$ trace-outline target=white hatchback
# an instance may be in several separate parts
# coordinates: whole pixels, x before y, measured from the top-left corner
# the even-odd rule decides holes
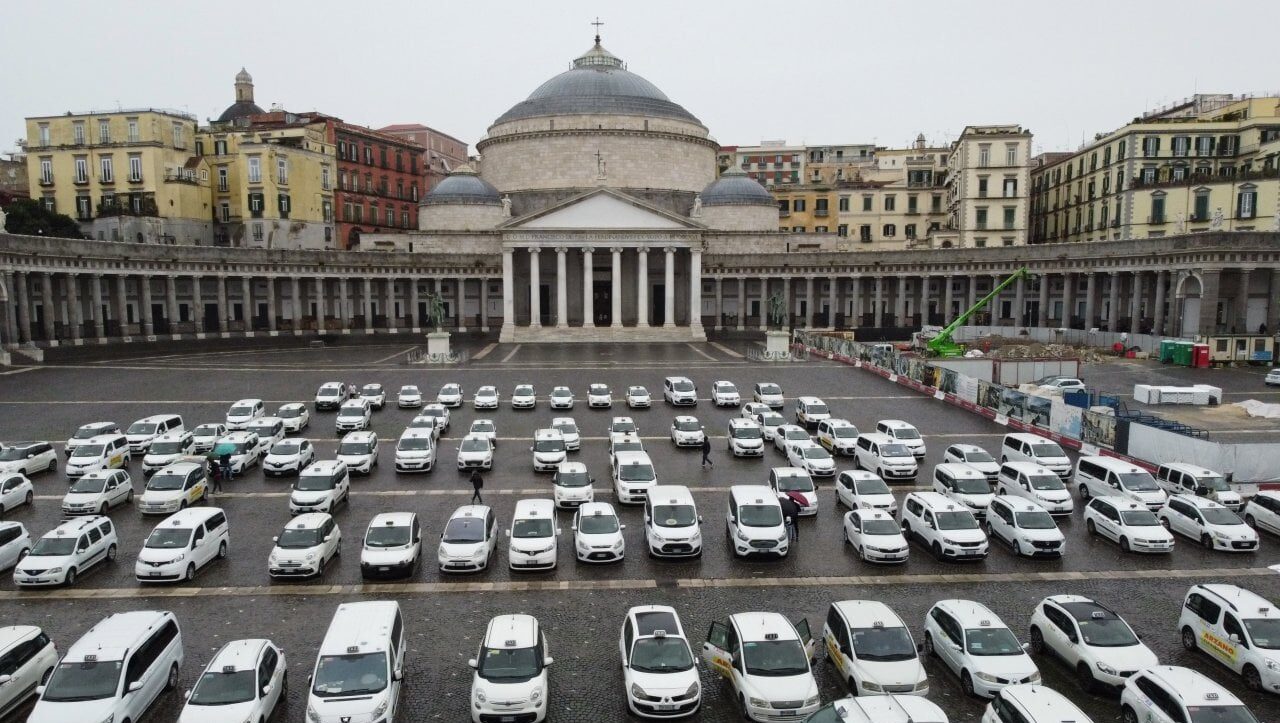
[[[511,404],[513,409],[534,409],[536,406],[536,395],[534,386],[530,384],[517,384],[514,389],[510,399]]]
[[[835,462],[831,455],[826,449],[814,442],[808,441],[789,444],[787,451],[787,458],[791,465],[805,470],[814,477],[830,477],[835,475],[836,469]]]
[[[628,408],[649,408],[651,405],[651,398],[649,393],[644,386],[630,386],[627,391],[626,396],[626,401]]]
[[[497,409],[499,405],[499,396],[496,387],[492,386],[481,386],[477,390],[473,398],[473,405],[475,409]]]
[[[716,407],[723,406],[739,406],[741,402],[740,394],[736,386],[731,382],[722,380],[713,382],[712,387],[712,399]]]
[[[561,409],[566,410],[572,409],[574,405],[574,398],[571,389],[566,386],[557,386],[552,389],[549,400],[550,408],[557,410]]]
[[[701,684],[693,653],[675,609],[667,606],[648,605],[630,608],[625,616],[619,638],[619,650],[622,662],[624,687],[629,710],[641,718],[670,718],[690,716],[698,711],[701,701]]]
[[[307,513],[296,516],[288,522],[278,536],[273,538],[274,545],[268,557],[268,573],[273,578],[315,577],[322,574],[327,564],[341,554],[341,532],[332,516],[327,513]]]
[[[989,537],[1002,541],[1009,546],[1015,555],[1030,557],[1062,557],[1065,547],[1065,538],[1048,512],[1034,501],[1016,497],[997,497],[992,502],[985,517],[986,529]]]
[[[1030,645],[1033,653],[1047,652],[1060,659],[1074,673],[1078,683],[1088,692],[1101,685],[1119,687],[1138,670],[1158,665],[1157,657],[1117,613],[1090,598],[1074,595],[1053,595],[1046,598],[1036,605],[1030,620]]]
[[[227,642],[217,651],[198,678],[194,687],[187,692],[185,705],[178,719],[178,723],[223,723],[227,721],[270,721],[277,706],[286,695],[285,687],[287,666],[284,651],[267,639],[244,639]]]
[[[875,473],[863,470],[847,470],[839,473],[835,485],[837,501],[852,509],[877,509],[885,511],[896,517],[898,506],[896,500],[887,484]]]
[[[608,385],[597,383],[589,384],[588,393],[588,404],[589,408],[610,408],[612,404],[611,390]]]
[[[593,479],[588,472],[585,463],[564,461],[560,464],[552,478],[553,500],[557,508],[566,509],[575,508],[594,499]]]
[[[436,402],[450,408],[457,408],[462,406],[464,392],[460,384],[454,383],[446,383],[439,390],[436,397]]]
[[[0,473],[0,515],[22,505],[30,505],[34,498],[34,486],[24,474],[16,473]]]
[[[701,446],[706,437],[703,427],[696,417],[687,415],[681,415],[674,418],[670,430],[670,436],[673,443],[678,447],[696,447]]]
[[[539,723],[545,720],[549,706],[548,669],[554,659],[548,654],[546,640],[537,620],[529,615],[498,615],[490,620],[480,644],[477,656],[467,662],[474,670],[470,697],[472,723],[487,723],[506,720]]]
[[[887,511],[878,510],[855,509],[845,514],[843,524],[843,537],[845,542],[851,545],[861,558],[867,562],[890,563],[902,563],[907,561],[909,554],[909,546],[899,525]]]
[[[1157,514],[1162,523],[1171,531],[1197,541],[1206,549],[1239,552],[1253,552],[1259,549],[1259,534],[1228,508],[1207,498],[1190,495],[1176,494],[1171,496]]]
[[[307,438],[291,438],[275,442],[270,449],[263,461],[262,467],[265,475],[270,476],[276,476],[299,473],[316,459],[316,454],[314,446]]]
[[[417,568],[421,553],[421,533],[416,512],[384,512],[377,515],[371,520],[364,537],[360,560],[361,574],[364,579],[397,576],[412,577]]]
[[[556,417],[551,420],[551,427],[560,433],[567,451],[575,451],[581,448],[581,436],[575,419],[571,417]]]
[[[133,486],[129,474],[123,470],[100,470],[87,473],[72,483],[62,501],[61,508],[64,515],[107,514],[110,508],[131,502],[133,498]]]
[[[487,437],[469,435],[460,440],[457,455],[457,466],[458,470],[477,469],[489,470],[493,468],[494,451],[491,441]]]
[[[582,562],[612,562],[621,561],[625,554],[625,542],[622,532],[627,527],[620,522],[612,505],[606,502],[590,502],[580,506],[575,514],[571,528],[574,533],[574,546],[576,559]]]
[[[990,698],[1008,685],[1041,683],[1041,673],[1025,650],[1028,646],[1021,644],[1012,631],[994,612],[976,601],[952,599],[939,601],[926,613],[924,648],[931,656],[939,658],[960,680],[962,690],[966,695]]]
[[[397,408],[415,408],[419,407],[423,404],[423,400],[421,392],[417,386],[411,385],[405,385],[400,387],[397,394]]]
[[[498,439],[496,425],[493,420],[481,418],[473,420],[467,432],[467,436],[475,436],[488,439],[496,449]]]
[[[310,414],[306,405],[301,403],[287,403],[280,406],[275,416],[282,420],[283,426],[286,433],[299,433],[309,426]]]

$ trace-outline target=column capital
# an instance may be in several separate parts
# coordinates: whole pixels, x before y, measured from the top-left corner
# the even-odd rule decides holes
[[[615,254],[619,254],[623,252],[623,247],[614,246],[609,249],[611,253]]]
[[[555,249],[556,253],[562,255],[567,252],[567,247],[563,246],[556,246]]]
[[[645,246],[640,246],[636,248],[637,253],[647,255],[649,251],[649,248]]]
[[[532,255],[536,255],[541,252],[541,248],[536,246],[528,246],[528,252]]]
[[[662,248],[665,254],[670,255],[674,254],[676,250],[675,247],[667,246]]]

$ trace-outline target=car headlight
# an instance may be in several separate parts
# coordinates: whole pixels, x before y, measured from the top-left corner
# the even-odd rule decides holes
[[[53,574],[61,573],[64,569],[61,567],[55,567],[47,570],[48,573]]]
[[[749,697],[749,705],[756,707],[769,707],[767,701],[763,699],[754,697]]]
[[[928,680],[926,679],[919,682],[914,686],[913,690],[916,692],[922,692],[928,690],[929,686]]]
[[[170,563],[179,562],[185,559],[185,553],[180,553],[175,557],[170,560]]]
[[[975,673],[975,675],[978,679],[988,682],[993,683],[997,681],[997,677],[993,675],[986,673],[980,672]]]
[[[484,560],[487,556],[487,551],[480,549],[473,553],[472,558],[474,560]]]
[[[820,703],[820,696],[815,695],[806,699],[804,702],[804,707],[815,706]]]
[[[780,542],[787,542],[789,538],[786,534],[784,534],[778,538],[777,541]]]
[[[389,704],[389,700],[383,700],[374,710],[372,714],[372,719],[377,720],[388,708]]]
[[[624,540],[620,539],[614,544],[613,549],[615,550],[619,550],[623,549],[624,544]]]
[[[633,683],[630,689],[632,696],[642,700],[647,700],[651,698],[637,683]]]
[[[114,723],[115,717],[113,712],[105,718],[100,721],[100,723]]]
[[[735,530],[735,535],[738,540],[745,542],[749,541],[749,538],[740,530]]]
[[[541,689],[536,689],[532,691],[530,697],[530,701],[536,704],[541,700],[542,694]]]
[[[321,720],[320,714],[311,706],[309,705],[307,709],[307,717],[308,721],[312,721],[314,723],[319,723]]]
[[[1280,663],[1275,660],[1269,659],[1265,663],[1266,667],[1270,670],[1275,671],[1280,671]]]
[[[305,555],[304,560],[308,562],[314,561],[316,557],[316,553],[312,552]]]
[[[698,681],[694,681],[690,686],[685,693],[685,697],[690,697],[698,695],[700,691],[700,685]]]
[[[868,682],[863,682],[862,687],[866,690],[872,692],[882,692],[882,686],[876,683]]]
[[[1042,677],[1041,679],[1041,675],[1038,671],[1034,673],[1028,678],[1031,684],[1037,684],[1041,683]]]
[[[487,702],[487,697],[483,689],[479,688],[476,688],[473,693],[475,700],[480,703],[484,703]]]
[[[941,540],[945,544],[954,546],[960,544],[956,541],[945,537]]]
[[[1117,671],[1113,667],[1101,662],[1097,662],[1096,665],[1097,669],[1101,672],[1108,675],[1117,675]]]
[[[1229,536],[1223,533],[1216,531],[1212,533],[1213,538],[1220,541],[1226,542],[1230,540]]]

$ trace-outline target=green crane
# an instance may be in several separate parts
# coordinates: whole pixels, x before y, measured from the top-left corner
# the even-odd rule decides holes
[[[952,335],[955,330],[967,322],[969,318],[980,310],[986,305],[999,293],[1018,279],[1030,276],[1027,268],[1023,267],[1018,269],[970,308],[960,315],[931,339],[927,340],[926,347],[930,355],[942,357],[952,357],[961,356],[965,351],[965,346],[951,340]]]

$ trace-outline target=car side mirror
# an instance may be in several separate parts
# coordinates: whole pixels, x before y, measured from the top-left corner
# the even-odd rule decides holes
[[[589,478],[589,483],[592,484],[596,483],[595,482],[594,476]]]
[[[544,665],[548,666],[554,663],[554,658],[550,656],[546,656],[544,659]]]
[[[1229,635],[1229,639],[1231,643],[1236,644],[1240,643],[1240,639],[1239,634],[1233,633]]]
[[[506,532],[506,536],[510,538],[512,535],[512,531],[509,529],[507,529]]]
[[[531,446],[529,449],[530,452],[534,451],[534,447]]]
[[[270,684],[262,686],[261,693],[264,697],[265,696],[269,695],[273,689],[273,686]]]
[[[917,643],[915,647],[916,647],[916,651],[918,654],[924,652],[924,645],[921,643]]]
[[[274,535],[272,539],[273,543],[278,542],[279,537]]]
[[[1021,643],[1021,648],[1025,651],[1030,649],[1030,643]],[[1075,642],[1074,639],[1073,642]]]
[[[46,685],[39,685],[35,687],[35,692],[37,696],[42,696],[46,688]]]
[[[332,534],[328,534],[330,535],[326,535],[323,539],[324,542],[329,542],[332,538]]]
[[[698,524],[702,524],[703,522],[703,517],[700,515],[698,515],[697,520]]]
[[[0,676],[0,685],[8,683],[12,679],[12,675],[5,674]]]
[[[468,666],[472,668],[476,668],[478,667],[478,663],[477,659],[469,659],[467,662]]]
[[[393,671],[392,677],[394,681],[401,681],[403,678],[403,673],[402,669],[397,669]]]
[[[572,524],[571,527],[571,531],[577,531],[577,526],[576,524]]]
[[[139,690],[143,687],[143,682],[139,680],[128,683],[127,692],[131,693],[135,692]]]
[[[621,524],[620,526],[620,530],[624,530],[626,529],[626,525],[625,524]]]
[[[192,694],[192,690],[190,689],[186,689],[183,694],[184,699],[188,699],[190,698]],[[264,696],[266,691],[264,689]]]

